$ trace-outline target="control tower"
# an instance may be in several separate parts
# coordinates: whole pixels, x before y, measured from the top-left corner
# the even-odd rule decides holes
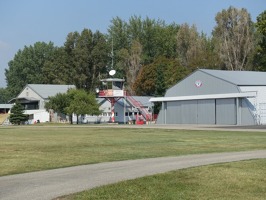
[[[126,96],[126,92],[124,89],[124,85],[125,79],[111,78],[106,78],[108,79],[104,79],[100,80],[102,86],[98,93],[98,97],[103,98],[104,98],[110,102],[111,104],[111,122],[115,122],[115,108],[114,106],[116,102],[120,99],[125,97]],[[115,70],[111,70],[108,74],[112,76],[116,73]]]

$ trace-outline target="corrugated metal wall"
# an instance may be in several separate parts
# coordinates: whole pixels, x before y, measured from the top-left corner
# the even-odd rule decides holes
[[[183,101],[167,102],[166,110],[161,110],[160,115],[161,116],[158,120],[158,123],[175,124],[221,124],[221,125],[225,124],[232,125],[237,124],[236,105],[236,99],[220,99],[214,100],[215,99],[207,100],[193,100]]]
[[[216,123],[215,116],[215,100],[211,99],[213,100],[198,100],[198,124],[214,124]]]
[[[266,124],[266,87],[264,86],[241,86],[240,88],[242,92],[256,91],[257,93],[257,97],[255,98],[248,98],[246,102],[246,105],[250,108],[249,112],[250,110],[252,113],[256,118],[256,122],[259,124]]]
[[[193,100],[191,101],[182,101],[181,103],[182,119],[182,124],[197,124],[197,100]]]
[[[246,125],[256,125],[257,123],[257,117],[259,116],[253,116],[253,112],[251,110],[252,105],[248,99],[244,98],[245,99],[241,99],[240,103],[241,111],[240,115],[241,119],[241,124]],[[259,121],[258,122],[259,124]]]
[[[193,73],[189,76],[171,88],[166,91],[165,97],[184,96],[196,95],[215,94],[232,93],[239,92],[239,90],[237,86],[233,84],[217,78],[204,73],[200,71],[195,71],[197,72]],[[201,85],[197,86],[196,83],[197,81],[201,81]]]
[[[181,102],[179,101],[175,102],[168,102],[167,105],[167,117],[166,122],[167,120],[167,124],[182,124],[182,117],[181,106]]]
[[[215,124],[215,101],[213,100],[195,100],[191,101],[185,101],[167,102],[166,120],[167,124]],[[162,121],[163,118],[160,118],[157,120]],[[160,116],[163,115],[162,113]]]
[[[227,125],[236,125],[237,123],[236,106],[236,99],[217,99],[216,102],[216,124]]]
[[[176,124],[222,124],[233,125],[238,123],[243,125],[248,124],[255,124],[253,116],[248,105],[243,101],[232,98],[230,99],[217,99],[193,100],[169,102],[163,102],[164,105],[158,116],[157,123]],[[211,94],[216,94],[237,93],[241,91],[238,86],[200,71],[196,71],[181,81],[171,88],[167,90],[165,97],[192,96]]]

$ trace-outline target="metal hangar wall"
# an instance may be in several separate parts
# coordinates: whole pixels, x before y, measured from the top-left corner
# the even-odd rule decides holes
[[[203,124],[238,125],[253,125],[258,124],[257,106],[254,104],[259,93],[254,89],[256,85],[252,85],[248,91],[241,91],[241,85],[247,86],[249,81],[246,83],[242,79],[249,77],[249,72],[242,73],[240,72],[216,70],[207,70],[199,69],[169,89],[167,91],[164,97],[153,98],[149,101],[156,102],[161,102],[162,106],[157,121],[158,124]],[[266,72],[263,74],[259,73],[251,73],[251,78],[261,77],[261,80],[264,76],[266,82]],[[241,76],[243,73],[243,77],[236,77],[235,75]],[[266,90],[266,83],[265,84],[265,92]]]

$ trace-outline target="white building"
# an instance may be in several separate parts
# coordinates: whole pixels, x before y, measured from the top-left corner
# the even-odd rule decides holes
[[[60,122],[60,117],[55,113],[50,113],[45,110],[44,106],[50,96],[54,96],[58,93],[66,93],[68,89],[75,88],[75,86],[73,85],[59,85],[39,84],[27,84],[18,96],[9,102],[13,103],[17,100],[23,105],[25,110],[25,114],[29,114],[29,123],[34,123],[38,121],[41,122],[57,121],[58,119]]]
[[[143,118],[144,122],[151,121],[152,119],[153,118],[146,119],[142,112],[148,113],[150,117],[152,114],[153,105],[154,104],[149,101],[151,97],[143,96],[125,96],[125,98],[121,98],[116,102],[114,106],[115,108],[115,114],[114,118],[116,123],[131,123],[138,118]],[[82,116],[81,115],[80,120],[84,123],[104,123],[111,122],[111,115],[112,117],[111,108],[111,102],[104,98],[97,98],[97,100],[100,105],[100,109],[102,112],[102,114],[98,116],[88,116],[90,115]],[[140,106],[141,104],[141,109],[139,108]],[[137,104],[136,106],[136,102],[138,102]]]
[[[17,100],[24,106],[25,110],[25,114],[28,114],[30,118],[29,121],[30,124],[35,123],[38,121],[42,123],[45,122],[63,122],[67,121],[67,116],[62,115],[52,112],[48,113],[44,107],[46,101],[48,101],[48,97],[54,96],[59,93],[66,93],[70,89],[76,87],[73,85],[58,85],[36,84],[27,84],[18,96],[9,102],[13,103]],[[141,115],[141,112],[148,113],[151,117],[152,113],[152,108],[153,104],[149,101],[150,97],[126,96],[118,100],[115,104],[115,122],[120,123],[126,123],[135,119],[136,117]],[[100,105],[100,109],[102,112],[102,114],[98,116],[91,116],[87,115],[79,117],[79,123],[106,123],[111,121],[111,103],[107,99],[103,98],[97,98],[97,100]],[[77,118],[73,113],[73,123],[76,123]]]

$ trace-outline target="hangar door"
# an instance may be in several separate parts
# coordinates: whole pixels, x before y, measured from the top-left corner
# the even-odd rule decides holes
[[[227,125],[233,125],[237,124],[236,104],[236,99],[217,99],[216,102],[216,124]]]
[[[166,123],[169,124],[226,124],[231,125],[236,124],[236,104],[235,99],[209,99],[207,100],[191,100],[183,101],[167,102]]]
[[[167,102],[167,117],[166,115],[167,124],[215,124],[215,100],[188,100],[190,101],[185,101]]]

